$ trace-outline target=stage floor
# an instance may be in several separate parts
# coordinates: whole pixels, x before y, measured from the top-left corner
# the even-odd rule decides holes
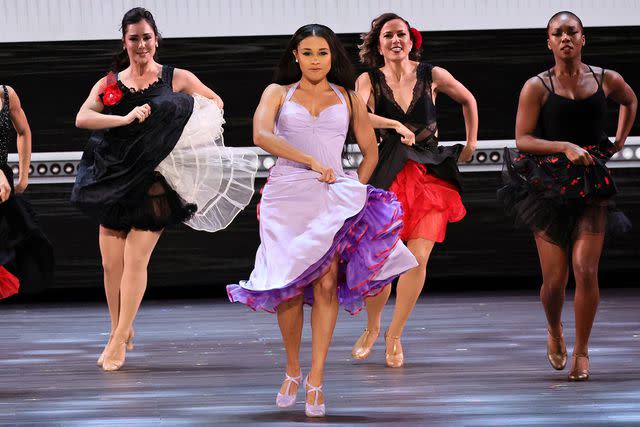
[[[243,306],[219,300],[144,301],[137,321],[135,349],[129,353],[123,371],[105,374],[94,363],[107,338],[108,323],[105,305],[93,303],[20,305],[0,304],[0,425],[128,426],[235,425],[294,425],[304,422],[338,425],[483,425],[640,424],[640,290],[604,290],[591,341],[591,380],[582,384],[566,382],[567,370],[554,372],[545,359],[545,319],[536,294],[496,293],[427,296],[420,301],[406,329],[403,341],[406,363],[402,369],[385,368],[383,338],[379,340],[369,360],[359,363],[350,359],[350,348],[364,326],[366,314],[353,317],[341,311],[326,369],[325,383],[328,417],[314,420],[305,418],[302,392],[293,410],[278,410],[273,402],[283,376],[284,355],[274,314],[254,313]],[[310,365],[309,310],[305,309],[306,322],[303,339],[302,362],[304,373]],[[570,351],[574,339],[572,300],[565,305],[565,334]],[[393,311],[389,305],[384,316],[387,325]]]

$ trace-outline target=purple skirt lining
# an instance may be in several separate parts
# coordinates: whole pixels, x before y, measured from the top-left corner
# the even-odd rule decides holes
[[[243,303],[255,310],[261,309],[270,312],[275,312],[279,304],[304,294],[304,303],[313,305],[313,282],[323,276],[329,270],[334,259],[338,256],[338,286],[337,290],[339,303],[351,314],[356,314],[364,308],[366,297],[374,296],[400,274],[378,280],[373,280],[385,263],[399,239],[399,234],[402,228],[402,208],[392,193],[368,186],[367,200],[363,209],[356,215],[347,219],[335,236],[332,245],[324,255],[297,278],[283,287],[264,291],[253,291],[236,284],[226,286],[230,301]]]

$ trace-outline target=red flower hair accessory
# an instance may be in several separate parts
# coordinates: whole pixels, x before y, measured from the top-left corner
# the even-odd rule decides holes
[[[123,93],[118,86],[116,77],[113,72],[109,72],[107,76],[107,84],[103,89],[99,96],[102,102],[106,106],[113,106],[117,104],[123,97]]]
[[[410,29],[410,33],[412,34],[414,41],[414,46],[415,50],[419,50],[422,44],[422,36],[420,32],[415,28],[411,27]]]

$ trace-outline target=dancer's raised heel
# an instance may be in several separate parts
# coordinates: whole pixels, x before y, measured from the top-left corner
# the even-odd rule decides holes
[[[134,335],[135,337],[135,332],[133,328],[131,328],[130,331],[129,335],[126,342],[127,350],[130,351],[134,349],[133,341]]]

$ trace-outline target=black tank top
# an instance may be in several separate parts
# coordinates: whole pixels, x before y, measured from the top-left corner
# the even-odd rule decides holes
[[[549,93],[549,97],[541,109],[535,134],[542,139],[558,141],[567,141],[583,147],[598,146],[605,135],[606,98],[602,86],[602,80],[604,76],[604,68],[599,80],[592,68],[588,66],[597,84],[596,92],[584,99],[573,100],[556,94],[550,69],[548,73],[550,88],[542,78],[538,76]]]

